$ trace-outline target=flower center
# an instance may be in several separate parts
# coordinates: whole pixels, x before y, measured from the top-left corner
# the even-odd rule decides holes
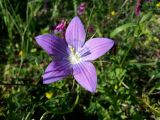
[[[68,58],[71,64],[76,64],[80,62],[81,61],[81,57],[80,57],[79,53],[77,53],[73,47],[69,46],[70,52],[69,58]]]

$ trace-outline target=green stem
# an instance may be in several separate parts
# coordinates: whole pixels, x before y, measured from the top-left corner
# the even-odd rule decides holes
[[[75,15],[76,17],[77,13],[77,1],[75,0],[73,0],[74,9]]]
[[[88,28],[90,24],[92,14],[95,7],[95,6],[94,4],[91,10],[91,14],[90,12],[89,18],[87,23],[87,27],[85,28],[87,28],[86,35],[88,35]]]
[[[159,115],[160,115],[160,113],[159,109],[157,109],[152,106],[145,101],[143,99],[142,102],[147,106],[144,108],[148,109],[148,108],[153,112]]]
[[[47,114],[51,114],[53,112],[47,111],[41,116],[40,120],[44,120],[43,119]]]
[[[130,51],[133,47],[135,45],[135,41],[137,40],[134,39],[131,45],[125,54],[121,62],[120,67],[123,67],[121,66],[125,63],[124,62]]]

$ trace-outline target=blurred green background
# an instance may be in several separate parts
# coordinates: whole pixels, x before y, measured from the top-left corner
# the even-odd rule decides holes
[[[137,17],[135,14],[136,0],[91,0],[87,1],[77,0],[72,0],[68,1],[64,0],[0,0],[0,85],[0,120],[76,120],[156,120],[160,120],[160,2],[157,0],[145,0],[141,1],[141,6],[140,13]],[[111,51],[93,63],[96,66],[98,78],[98,84],[96,93],[92,94],[85,90],[70,76],[64,80],[48,85],[42,84],[42,79],[41,77],[47,65],[50,63],[51,59],[37,44],[34,38],[35,36],[46,33],[51,33],[50,26],[56,26],[62,19],[67,21],[67,23],[76,15],[78,7],[83,2],[85,2],[86,8],[80,17],[87,29],[92,25],[92,31],[87,33],[87,39],[94,35],[94,37],[107,37],[113,39],[116,43]]]

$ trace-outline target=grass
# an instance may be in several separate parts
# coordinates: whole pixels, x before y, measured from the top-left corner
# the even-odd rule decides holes
[[[116,43],[110,52],[93,63],[96,66],[98,79],[98,84],[96,93],[92,94],[86,91],[70,76],[64,80],[48,85],[43,85],[41,77],[46,67],[50,63],[51,59],[37,44],[34,38],[37,35],[51,32],[49,27],[56,24],[63,19],[67,20],[67,24],[76,14],[77,6],[84,1],[78,0],[69,1],[59,0],[50,0],[45,2],[42,0],[28,0],[24,1],[10,0],[0,0],[0,13],[1,33],[0,37],[1,41],[0,46],[0,74],[0,118],[8,120],[29,120],[33,119],[38,120],[56,119],[69,120],[75,119],[86,120],[137,120],[160,120],[160,114],[160,45],[160,7],[158,7],[158,1],[154,0],[150,2],[143,2],[139,16],[135,16],[134,10],[136,2],[127,0],[124,1],[116,0],[101,1],[93,0],[88,1],[86,11],[80,17],[87,29],[91,24],[94,30],[95,31],[87,33],[87,38],[93,37],[107,37],[113,39]],[[53,93],[50,97],[47,98],[46,93]]]

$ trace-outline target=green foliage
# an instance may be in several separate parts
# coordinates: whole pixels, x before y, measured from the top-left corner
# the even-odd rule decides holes
[[[106,1],[104,0],[92,0],[88,1],[86,10],[82,16],[80,16],[87,29],[91,24],[93,27],[93,32],[87,31],[87,37],[109,37],[115,41],[115,45],[111,51],[101,58],[94,62],[97,70],[98,80],[97,92],[94,94],[89,93],[79,86],[71,76],[61,81],[48,85],[43,85],[42,83],[41,76],[51,59],[44,51],[40,49],[33,38],[37,35],[52,32],[48,29],[52,25],[56,25],[58,21],[65,19],[69,22],[76,13],[77,7],[83,1],[79,0],[73,0],[69,1],[61,0],[34,0],[21,1],[13,0],[0,0],[0,19],[1,27],[0,60],[0,95],[0,118],[7,120],[27,120],[36,119],[34,120],[61,119],[72,120],[76,119],[85,120],[119,120],[123,119],[130,120],[153,120],[151,119],[160,120],[160,43],[160,7],[157,7],[158,1],[147,2],[143,2],[140,15],[136,17],[134,13],[135,2],[127,0],[123,1],[111,0]],[[46,96],[46,92],[51,92],[50,98]],[[111,14],[114,10],[115,15]]]

